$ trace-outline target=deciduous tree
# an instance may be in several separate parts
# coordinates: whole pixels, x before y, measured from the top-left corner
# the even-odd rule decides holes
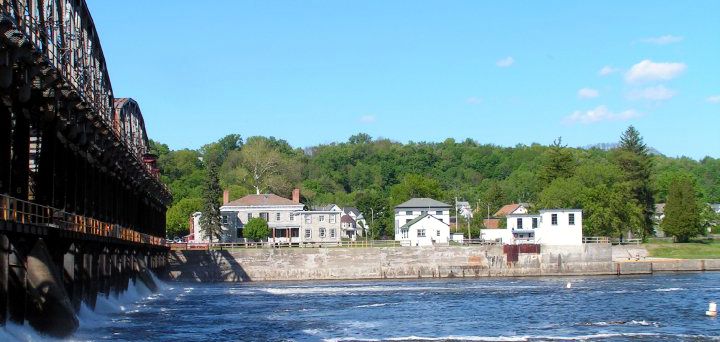
[[[243,229],[243,236],[254,241],[260,241],[263,239],[269,237],[270,231],[267,221],[261,218],[251,218],[245,225]]]

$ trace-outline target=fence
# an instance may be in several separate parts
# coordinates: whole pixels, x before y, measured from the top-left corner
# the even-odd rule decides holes
[[[165,239],[138,232],[121,226],[116,224],[111,224],[92,218],[63,211],[52,207],[41,205],[27,201],[22,200],[2,194],[0,197],[0,220],[24,224],[28,224],[98,236],[115,238],[126,241],[161,246],[166,246]]]
[[[266,241],[256,242],[215,243],[169,243],[171,250],[221,250],[244,249],[267,248],[356,248],[379,247],[399,247],[401,242],[392,240],[360,240],[356,241],[320,242],[270,242]]]
[[[605,237],[583,237],[583,243],[610,243],[614,245],[638,245],[642,243],[642,239],[637,238],[629,239],[625,239]]]

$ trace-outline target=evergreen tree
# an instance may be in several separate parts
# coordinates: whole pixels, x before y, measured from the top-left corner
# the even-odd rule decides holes
[[[648,149],[639,133],[633,126],[629,126],[626,131],[621,135],[619,147],[617,151],[615,160],[625,176],[625,181],[627,182],[634,199],[640,204],[643,209],[643,233],[644,237],[651,235],[653,231],[654,199],[651,183],[652,164],[652,160],[649,154]]]
[[[212,162],[207,165],[207,176],[205,186],[203,190],[203,206],[202,215],[200,219],[201,230],[205,235],[209,237],[210,242],[213,242],[213,238],[217,238],[218,242],[221,238],[222,232],[221,224],[220,201],[222,194],[222,190],[219,184],[218,173],[217,166]]]
[[[686,242],[691,238],[704,233],[700,224],[700,211],[694,187],[692,183],[688,177],[679,177],[671,183],[668,193],[668,197],[665,209],[665,217],[661,224],[663,231],[667,234],[675,237],[677,242]]]
[[[569,178],[573,175],[576,165],[576,163],[573,155],[566,145],[562,145],[562,138],[558,137],[544,154],[542,164],[540,169],[539,178],[545,185],[549,184],[554,180],[560,178]]]

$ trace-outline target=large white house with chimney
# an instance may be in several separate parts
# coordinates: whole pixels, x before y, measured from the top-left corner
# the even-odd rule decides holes
[[[338,243],[342,237],[341,220],[342,211],[324,210],[305,210],[305,206],[300,201],[300,191],[296,188],[293,192],[293,198],[289,199],[273,194],[251,194],[229,202],[229,193],[225,190],[223,198],[224,204],[220,207],[223,232],[222,242],[248,242],[243,233],[244,226],[252,218],[262,218],[267,222],[271,232],[266,241],[274,243]],[[209,242],[202,232],[199,222],[199,212],[193,215],[191,231],[189,242]]]

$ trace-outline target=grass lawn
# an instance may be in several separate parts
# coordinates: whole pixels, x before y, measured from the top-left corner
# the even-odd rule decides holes
[[[687,259],[720,259],[720,242],[713,240],[698,240],[686,243],[675,243],[661,242],[655,243],[651,242],[643,245],[648,251],[651,257]]]

